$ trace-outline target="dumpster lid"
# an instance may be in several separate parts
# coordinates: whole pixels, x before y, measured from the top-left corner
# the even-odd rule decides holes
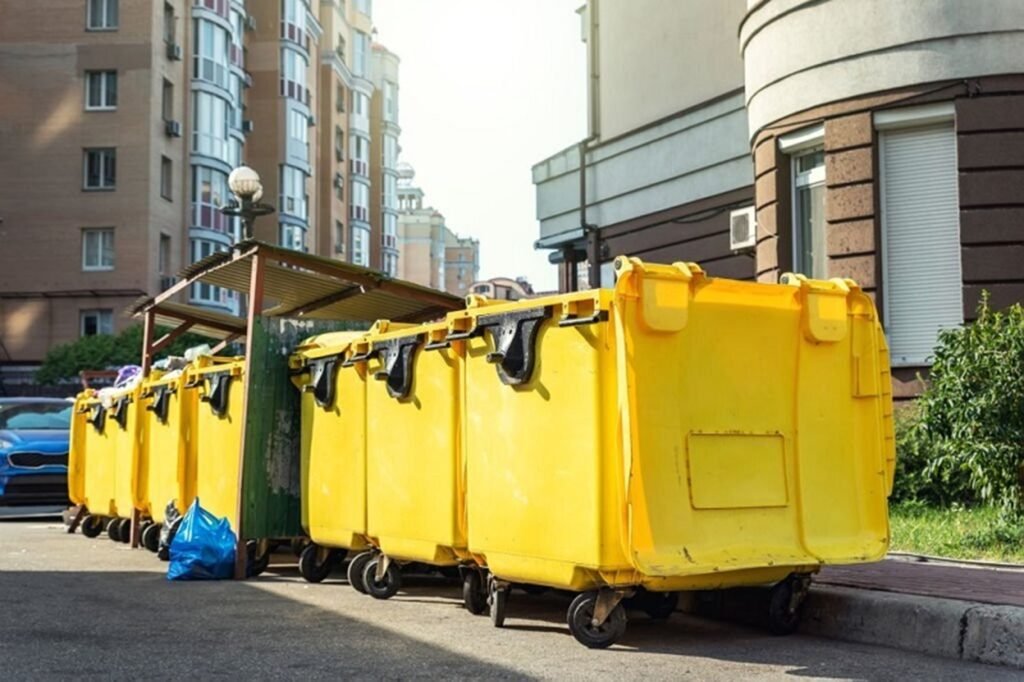
[[[234,245],[230,251],[215,253],[183,270],[177,283],[159,295],[140,300],[129,310],[133,316],[167,307],[168,301],[196,282],[203,283],[243,293],[249,293],[253,263],[257,257],[264,260],[263,294],[265,305],[262,312],[264,316],[339,321],[370,321],[383,318],[399,321],[416,322],[433,319],[465,306],[462,298],[424,286],[397,279],[378,271],[253,240],[245,240]]]

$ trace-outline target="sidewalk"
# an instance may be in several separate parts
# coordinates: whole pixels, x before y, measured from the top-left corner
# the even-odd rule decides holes
[[[1024,669],[1024,569],[959,564],[951,561],[918,561],[900,557],[873,564],[824,568],[815,578],[804,608],[800,632],[845,641],[885,646],[937,656]],[[686,608],[702,616],[755,624],[766,609],[767,589],[759,589],[706,593]]]

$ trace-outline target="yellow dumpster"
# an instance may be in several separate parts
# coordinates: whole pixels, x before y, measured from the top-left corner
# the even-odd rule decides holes
[[[810,575],[823,564],[874,561],[885,555],[889,539],[887,505],[894,465],[889,367],[885,341],[871,299],[849,280],[812,281],[790,275],[783,285],[758,284],[709,278],[695,264],[653,265],[619,257],[615,290],[595,290],[486,307],[471,299],[469,310],[448,315],[451,329],[470,337],[465,358],[465,433],[468,547],[489,573],[466,576],[466,607],[478,611],[486,599],[495,625],[501,626],[509,584],[524,583],[579,591],[566,616],[578,641],[590,647],[609,647],[625,630],[624,599],[662,617],[675,608],[674,591],[773,583],[767,617],[774,632],[794,630]]]
[[[140,393],[140,446],[137,453],[136,476],[133,482],[134,503],[146,518],[141,535],[142,545],[154,552],[158,551],[161,528],[165,524],[168,505],[173,503],[179,514],[183,514],[191,502],[191,492],[186,469],[189,438],[193,413],[189,400],[195,397],[195,392],[183,389],[186,379],[183,372],[165,373],[154,371],[142,385]]]
[[[366,337],[370,352],[366,393],[367,505],[367,532],[382,554],[367,563],[362,584],[371,596],[387,599],[398,590],[401,577],[395,562],[417,562],[437,566],[454,566],[467,559],[460,429],[462,353],[464,342],[446,342],[447,323],[410,326],[381,321],[375,324]]]
[[[69,492],[77,502],[85,505],[89,513],[82,523],[83,534],[94,538],[105,523],[109,538],[116,541],[128,542],[130,538],[130,519],[133,508],[131,484],[138,435],[136,418],[138,394],[137,387],[97,392],[85,391],[76,399],[72,454],[70,458],[74,472],[69,478]]]
[[[293,381],[301,391],[301,496],[302,526],[313,542],[303,548],[299,562],[300,573],[308,582],[321,582],[345,556],[345,550],[361,550],[369,546],[366,540],[366,444],[365,440],[366,402],[366,362],[356,360],[367,353],[363,332],[339,332],[312,337],[301,344],[289,360]],[[365,556],[354,571],[365,566]]]

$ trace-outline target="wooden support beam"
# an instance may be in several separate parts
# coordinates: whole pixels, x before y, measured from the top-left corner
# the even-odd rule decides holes
[[[148,373],[152,366],[153,344],[153,338],[155,330],[155,314],[151,311],[147,311],[144,316],[143,327],[142,355],[141,360],[142,375],[144,376]]]
[[[194,322],[188,321],[180,325],[163,336],[152,344],[151,349],[154,354],[159,352],[194,326]]]
[[[214,346],[211,351],[212,355],[217,355],[223,351],[228,345],[244,335],[240,333],[236,334],[233,334],[224,339]]]

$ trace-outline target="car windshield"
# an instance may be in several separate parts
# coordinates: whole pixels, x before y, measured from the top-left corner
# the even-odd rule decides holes
[[[73,404],[64,402],[13,402],[11,403],[0,403],[0,429],[19,430],[69,430]]]

